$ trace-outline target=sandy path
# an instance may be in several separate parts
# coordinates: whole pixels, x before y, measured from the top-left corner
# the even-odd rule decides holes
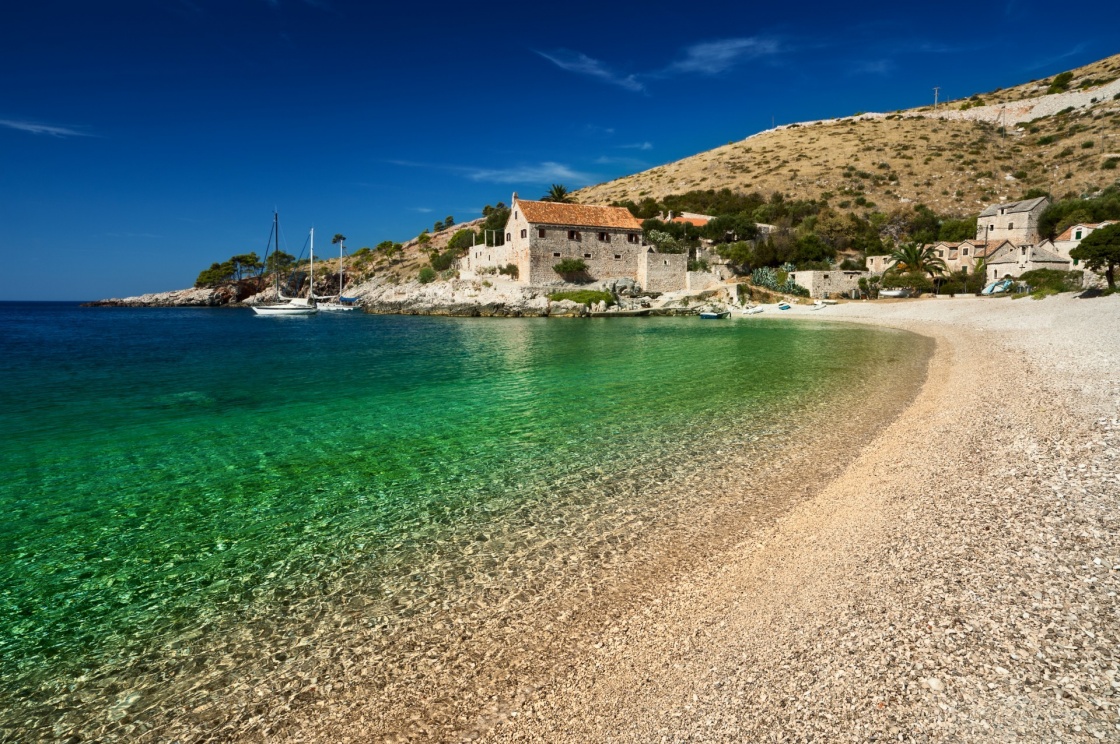
[[[1084,301],[1065,296],[1042,301],[965,299],[841,305],[810,314],[907,328],[937,337],[938,348],[927,384],[911,408],[813,499],[795,508],[765,534],[726,553],[724,565],[705,566],[650,600],[581,650],[586,662],[476,721],[475,735],[491,741],[864,741],[887,738],[920,741],[1120,741],[1118,654],[1120,647],[1120,479],[1117,474],[1120,380],[1120,297]]]

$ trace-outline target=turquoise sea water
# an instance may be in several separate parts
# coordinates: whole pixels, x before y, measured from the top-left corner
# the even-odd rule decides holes
[[[624,512],[640,526],[670,506],[646,501],[644,482],[708,457],[709,441],[733,447],[786,431],[843,395],[863,397],[928,348],[913,335],[878,330],[751,319],[705,323],[693,318],[586,320],[433,318],[342,314],[303,318],[263,318],[239,309],[84,309],[70,304],[0,304],[0,509],[0,726],[7,740],[60,736],[75,731],[128,738],[144,731],[142,711],[184,705],[208,672],[197,660],[207,649],[230,648],[234,632],[246,637],[246,648],[267,648],[336,597],[363,597],[353,612],[384,622],[492,587],[501,577],[472,563],[483,543],[492,568],[514,555],[527,587],[557,569],[547,558],[618,528],[610,516]],[[234,652],[223,685],[253,661]],[[531,525],[509,537],[509,524]]]

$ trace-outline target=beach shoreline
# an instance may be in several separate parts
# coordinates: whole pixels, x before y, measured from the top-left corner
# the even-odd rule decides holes
[[[418,727],[397,737],[484,741],[903,740],[1078,741],[1115,740],[1120,734],[1117,712],[1120,566],[1115,526],[1120,520],[1116,475],[1119,381],[1108,377],[1120,359],[1120,302],[1114,297],[1089,301],[1063,296],[1042,301],[967,300],[838,305],[812,318],[883,325],[930,335],[938,343],[926,383],[909,407],[809,498],[706,565],[696,567],[601,625],[600,634],[572,640],[572,657],[541,683],[519,688],[515,695],[473,701],[477,715],[457,722],[453,735]],[[389,739],[368,720],[334,717],[328,712],[284,733],[289,740]]]
[[[1117,551],[1117,379],[1120,304],[1115,297],[1083,301],[1067,295],[1045,300],[967,300],[838,305],[812,316],[903,328],[935,337],[939,346],[926,384],[912,406],[813,499],[793,509],[763,542],[742,546],[728,565],[712,566],[664,599],[659,612],[633,618],[610,642],[611,653],[592,656],[585,669],[540,693],[535,703],[486,732],[488,741],[824,740],[1067,741],[1116,740],[1120,733],[1116,702],[1120,556]]]

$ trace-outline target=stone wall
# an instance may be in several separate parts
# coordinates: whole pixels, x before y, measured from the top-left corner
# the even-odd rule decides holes
[[[831,270],[827,271],[797,271],[789,274],[789,279],[808,290],[812,298],[825,298],[831,295],[847,295],[854,289],[858,289],[858,282],[860,278],[867,277],[871,272],[856,271]]]
[[[638,271],[637,281],[646,291],[665,292],[676,291],[686,288],[686,279],[688,258],[687,254],[667,254],[652,252],[647,246],[637,261]]]

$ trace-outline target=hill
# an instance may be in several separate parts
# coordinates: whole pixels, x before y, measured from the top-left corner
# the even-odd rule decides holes
[[[781,126],[697,155],[575,192],[574,197],[582,203],[638,202],[696,190],[728,188],[737,192],[783,193],[793,199],[822,199],[839,209],[870,213],[909,203],[923,203],[941,214],[964,217],[991,203],[1016,199],[1035,188],[1058,197],[1092,192],[1116,181],[1120,146],[1120,54],[1061,75],[934,106]]]

